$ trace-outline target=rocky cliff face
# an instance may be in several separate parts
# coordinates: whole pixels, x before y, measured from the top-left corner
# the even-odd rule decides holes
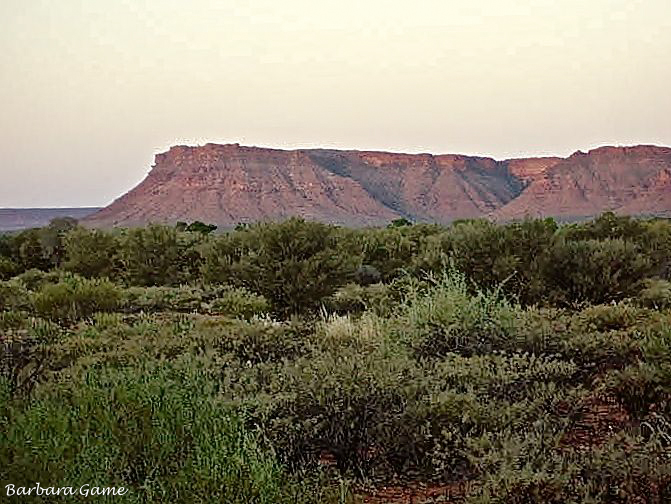
[[[494,217],[505,219],[516,219],[525,217],[552,216],[571,218],[589,217],[606,211],[614,211],[625,214],[660,215],[671,215],[671,148],[650,146],[630,147],[602,147],[585,153],[579,151],[549,167],[538,177],[516,198],[493,213]]]
[[[605,210],[620,209],[627,212],[656,214],[671,211],[671,149],[654,147],[606,148],[575,154],[568,158],[537,158],[500,161],[484,157],[312,149],[291,151],[240,146],[207,144],[201,147],[177,146],[157,156],[154,167],[143,182],[109,206],[85,220],[91,226],[137,226],[150,222],[205,221],[229,228],[240,222],[281,219],[291,216],[355,226],[384,224],[395,218],[404,217],[419,221],[448,222],[455,219],[488,216],[505,219],[539,215],[572,216],[593,215]]]

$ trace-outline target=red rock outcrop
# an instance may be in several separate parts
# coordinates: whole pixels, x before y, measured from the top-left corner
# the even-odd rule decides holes
[[[488,216],[501,219],[535,216],[582,217],[610,210],[641,214],[662,214],[671,211],[671,149],[646,146],[626,148],[605,147],[585,153],[577,153],[568,158],[536,158],[499,161],[484,157],[311,149],[292,151],[230,145],[207,144],[201,147],[177,146],[156,156],[155,165],[142,183],[107,207],[86,219],[88,225],[101,227],[142,225],[150,222],[203,221],[229,228],[240,222],[281,219],[291,216],[355,226],[384,224],[395,218],[404,217],[417,221],[448,222],[455,219]]]
[[[562,158],[556,157],[542,157],[538,158],[527,158],[511,159],[506,161],[511,174],[522,180],[527,184],[532,182],[541,178],[546,171],[553,166],[562,161]]]
[[[624,214],[671,215],[671,184],[668,179],[671,168],[671,148],[651,146],[631,147],[602,147],[585,153],[579,151],[550,167],[527,187],[519,196],[492,214],[495,218],[507,220],[526,217],[549,216],[568,218],[580,218],[593,216],[606,211],[613,211]]]

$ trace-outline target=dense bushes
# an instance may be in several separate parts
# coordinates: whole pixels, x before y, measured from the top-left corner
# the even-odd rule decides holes
[[[115,270],[116,255],[118,244],[116,238],[113,234],[101,231],[78,228],[66,235],[64,243],[67,260],[63,263],[63,269],[87,277],[111,277]]]
[[[21,282],[16,280],[12,280],[8,281],[0,282],[0,311],[9,310],[18,310],[26,308],[29,306],[29,292]]]
[[[473,296],[469,294],[464,274],[453,271],[444,275],[429,291],[424,293],[413,290],[409,293],[407,302],[402,312],[399,330],[403,338],[407,339],[419,355],[427,357],[440,357],[450,353],[468,355],[512,348],[507,340],[511,338],[515,319],[520,312],[504,298],[499,291],[479,292]]]
[[[177,232],[173,229],[166,227],[154,225],[148,227],[129,230],[125,235],[120,238],[120,259],[125,276],[130,284],[143,286],[166,285],[173,285],[177,283],[180,263],[180,252]]]
[[[388,282],[401,275],[408,270],[414,257],[421,252],[427,239],[432,236],[441,232],[443,228],[437,225],[418,224],[411,226],[391,227],[384,229],[373,229],[362,231],[350,231],[344,235],[339,244],[344,253],[354,254],[358,257],[361,267],[359,274],[363,273],[367,270],[375,276],[370,283],[382,281]]]
[[[351,282],[364,286],[378,283],[387,284],[409,273],[421,280],[429,273],[439,277],[446,268],[456,268],[464,274],[471,290],[501,288],[503,293],[525,305],[566,306],[583,303],[600,303],[635,297],[644,287],[644,279],[671,279],[671,222],[664,220],[643,220],[605,214],[594,221],[560,226],[553,219],[520,221],[502,225],[483,220],[459,221],[448,227],[426,224],[393,226],[383,229],[348,230],[298,219],[244,226],[220,235],[212,234],[209,226],[168,226],[153,225],[143,229],[110,232],[77,228],[70,222],[55,222],[47,228],[5,236],[0,243],[0,279],[6,279],[30,269],[46,271],[58,268],[91,278],[112,278],[131,286],[175,286],[202,282],[243,287],[266,298],[277,315],[317,311],[337,289]]]
[[[542,301],[547,286],[542,270],[545,260],[545,252],[554,241],[557,230],[557,224],[551,220],[524,221],[503,226],[482,220],[458,222],[442,233],[429,237],[425,249],[413,258],[413,268],[416,273],[439,273],[450,265],[463,272],[470,281],[482,288],[494,288],[504,283],[505,292],[518,298],[527,304]]]
[[[250,318],[255,315],[261,315],[269,311],[269,303],[261,296],[250,292],[243,288],[234,288],[226,285],[210,286],[191,286],[183,285],[179,287],[132,287],[124,290],[124,310],[132,313],[137,312],[176,312],[205,313],[223,315],[233,317]]]
[[[214,314],[227,315],[232,317],[248,319],[254,316],[260,316],[270,311],[270,305],[265,297],[254,293],[244,288],[231,288],[222,290],[214,301],[212,301],[210,311]]]
[[[671,282],[659,279],[649,279],[644,282],[644,287],[640,292],[638,297],[641,304],[648,307],[661,309],[671,307]]]
[[[90,316],[97,312],[111,312],[118,308],[121,297],[121,291],[112,283],[105,280],[89,280],[74,276],[66,277],[59,283],[46,285],[33,295],[32,303],[37,314],[41,317],[65,323],[77,321],[82,318]]]
[[[391,282],[391,284],[375,283],[364,286],[354,283],[350,283],[341,287],[332,294],[329,298],[325,299],[324,303],[327,309],[334,312],[341,313],[357,313],[369,310],[379,314],[388,314],[397,305],[400,300],[400,294],[399,289],[395,288],[398,283]]]
[[[216,236],[208,226],[159,227],[111,232],[83,230],[66,222],[0,239],[0,426],[0,483],[66,485],[89,483],[129,486],[128,502],[352,502],[346,483],[393,484],[454,490],[465,503],[666,502],[671,496],[671,321],[669,283],[671,226],[664,220],[639,221],[607,214],[594,221],[560,226],[551,220],[531,220],[503,225],[467,220],[446,227],[400,223],[385,229],[350,230],[294,219],[281,223],[246,225]]]
[[[0,396],[3,428],[0,434],[0,479],[2,486],[9,483],[29,487],[39,480],[43,486],[123,486],[131,491],[120,502],[209,502],[213,501],[246,503],[307,502],[311,495],[291,486],[271,451],[265,449],[257,435],[247,432],[237,419],[215,401],[216,384],[200,373],[167,366],[152,366],[144,369],[123,371],[102,369],[87,374],[80,383],[57,386],[26,407],[8,402],[6,395]]]
[[[19,268],[17,264],[13,261],[5,257],[0,257],[0,281],[10,279],[19,272]]]
[[[334,292],[337,287],[347,282],[354,274],[355,260],[338,250],[338,230],[332,226],[295,219],[291,219],[279,224],[258,224],[238,233],[234,238],[226,237],[205,250],[203,275],[207,281],[228,283],[247,288],[262,295],[269,300],[278,313],[296,313],[318,308],[322,300]]]
[[[640,289],[642,280],[652,272],[652,265],[649,258],[640,253],[636,245],[619,239],[569,241],[560,239],[549,248],[543,272],[549,291],[547,295],[551,303],[562,305],[577,303],[603,303],[632,296]]]

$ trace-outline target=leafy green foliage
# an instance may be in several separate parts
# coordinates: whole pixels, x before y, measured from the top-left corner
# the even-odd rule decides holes
[[[407,219],[403,218],[399,218],[392,220],[388,226],[390,228],[395,228],[408,226],[412,225],[412,222]]]
[[[371,283],[382,281],[388,282],[404,274],[410,267],[413,257],[422,251],[426,239],[443,230],[440,226],[423,224],[418,224],[410,226],[393,227],[384,229],[373,229],[362,231],[351,231],[343,236],[340,244],[340,248],[351,253],[355,251],[360,258],[361,268],[372,268],[378,273]]]
[[[66,259],[62,269],[90,278],[95,277],[111,277],[115,269],[116,257],[116,251],[118,247],[117,239],[114,235],[98,230],[90,230],[82,228],[76,228],[68,233],[64,239]]]
[[[217,229],[217,225],[207,224],[200,221],[195,221],[188,225],[184,225],[184,231],[191,232],[195,232],[200,233],[205,235],[209,234],[213,232]]]
[[[8,281],[0,282],[0,311],[7,310],[18,310],[25,309],[30,305],[29,293],[24,284],[17,280],[12,280]]]
[[[120,247],[119,251],[121,263],[127,280],[131,285],[147,286],[162,285],[173,285],[178,282],[180,251],[177,232],[171,228],[157,225],[153,225],[146,228],[139,228],[130,230],[120,238]]]
[[[640,292],[638,296],[639,302],[643,305],[651,308],[662,309],[671,307],[671,282],[666,280],[656,279],[649,279],[644,282],[644,287]]]
[[[371,311],[380,314],[388,314],[400,301],[398,293],[394,290],[393,285],[388,284],[376,283],[365,286],[353,283],[350,283],[340,288],[331,296],[325,302],[326,307],[330,310],[339,313],[356,313],[366,311]]]
[[[472,282],[482,288],[494,288],[502,284],[506,293],[518,297],[526,303],[532,303],[542,297],[546,286],[542,271],[546,249],[550,246],[557,231],[557,225],[552,219],[516,222],[503,227],[484,220],[467,221],[456,223],[445,232],[429,237],[424,252],[413,258],[415,272],[439,274],[448,267],[453,267],[464,273]]]
[[[178,287],[155,286],[151,287],[131,287],[124,290],[123,295],[124,310],[132,313],[143,312],[149,313],[162,312],[198,312],[207,310],[208,303],[214,299],[222,289],[202,289],[196,286],[183,285]]]
[[[8,258],[4,257],[0,257],[0,281],[4,280],[8,280],[18,273],[19,267],[15,262]]]
[[[271,308],[265,297],[254,293],[244,288],[229,288],[220,293],[216,299],[212,301],[210,311],[215,314],[226,315],[237,318],[251,319],[254,316],[261,316],[269,312]]]
[[[45,285],[36,293],[32,297],[32,303],[37,314],[44,318],[63,323],[70,323],[92,315],[97,312],[107,312],[114,311],[118,307],[121,297],[120,289],[109,281],[94,279],[90,280],[75,276],[68,276],[58,283]]]
[[[515,319],[518,314],[518,309],[507,301],[499,291],[479,292],[473,297],[469,294],[465,276],[458,271],[446,272],[426,294],[414,291],[409,294],[407,304],[400,320],[399,331],[419,355],[424,357],[443,356],[448,353],[457,353],[467,355],[475,353],[488,353],[509,348],[508,340],[513,332]]]
[[[296,313],[318,308],[321,300],[333,293],[338,286],[346,282],[354,274],[354,261],[338,251],[337,242],[338,238],[337,229],[323,224],[308,222],[298,219],[290,219],[278,224],[259,224],[241,232],[242,236],[224,239],[206,252],[204,275],[208,282],[228,282],[260,294],[270,301],[277,313]]]
[[[575,303],[593,303],[597,304],[625,298],[636,293],[640,287],[640,283],[652,270],[650,259],[639,252],[635,244],[616,238],[617,239],[568,241],[559,240],[548,250],[548,258],[544,266],[544,275],[550,290],[549,297],[553,303],[564,305]]]
[[[81,383],[59,386],[26,407],[16,404],[3,404],[3,424],[9,426],[0,433],[2,485],[31,486],[38,480],[45,486],[124,486],[130,492],[119,500],[123,502],[209,502],[257,502],[261,503],[306,502],[308,498],[289,482],[271,451],[266,450],[258,436],[244,430],[239,421],[215,401],[216,385],[200,373],[164,366],[152,366],[145,369],[130,371],[99,370],[84,377]]]
[[[50,284],[58,283],[62,276],[60,271],[52,271],[46,272],[35,269],[30,269],[16,276],[14,280],[21,282],[29,291],[36,291],[45,285]]]
[[[55,485],[89,483],[130,486],[129,502],[352,502],[347,480],[371,484],[408,484],[414,488],[463,488],[464,503],[667,502],[671,497],[671,317],[669,298],[671,226],[666,220],[636,220],[607,214],[594,221],[560,226],[552,220],[528,220],[501,225],[479,220],[454,222],[450,227],[420,224],[351,230],[293,219],[280,223],[246,224],[218,236],[197,224],[109,232],[78,229],[70,222],[56,222],[47,228],[0,237],[0,257],[8,267],[0,287],[0,480],[26,484],[38,477]]]
[[[131,287],[123,290],[123,306],[125,311],[132,313],[143,312],[147,313],[166,312],[195,313],[206,313],[216,315],[226,315],[231,317],[250,318],[256,315],[262,315],[270,310],[269,304],[265,298],[244,288],[236,288],[225,285],[212,285],[204,286],[182,285],[178,287]]]

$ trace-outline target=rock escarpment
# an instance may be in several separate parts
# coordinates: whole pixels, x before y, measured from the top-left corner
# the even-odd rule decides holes
[[[153,168],[143,182],[110,205],[86,219],[88,225],[100,227],[144,225],[149,222],[204,221],[226,228],[241,222],[282,219],[292,216],[352,226],[381,225],[401,216],[416,221],[447,223],[456,219],[490,216],[501,220],[528,216],[584,217],[610,210],[639,214],[671,214],[671,149],[659,147],[607,147],[573,155],[568,158],[535,158],[498,161],[490,158],[457,155],[407,154],[380,152],[319,149],[285,150],[229,145],[208,144],[200,147],[177,146],[157,156]]]

